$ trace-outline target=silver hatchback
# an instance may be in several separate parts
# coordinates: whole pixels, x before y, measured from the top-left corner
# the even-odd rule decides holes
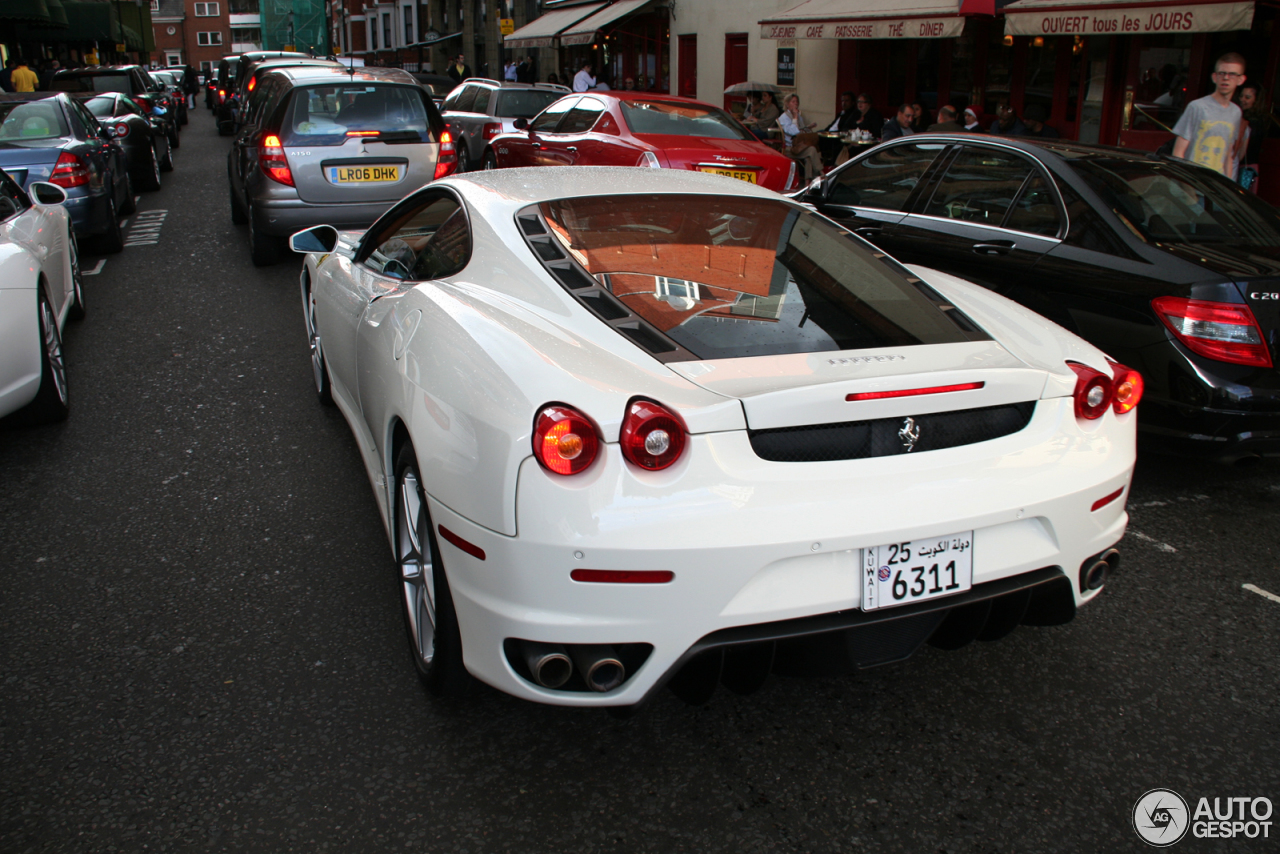
[[[399,69],[327,67],[291,67],[274,70],[260,78],[248,100],[228,161],[232,221],[249,225],[252,260],[259,267],[279,261],[287,251],[285,237],[295,232],[324,222],[342,229],[364,229],[406,194],[457,169],[457,154],[438,110],[411,75]]]

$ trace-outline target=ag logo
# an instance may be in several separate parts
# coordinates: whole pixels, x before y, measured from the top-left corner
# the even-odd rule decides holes
[[[1134,829],[1143,841],[1155,847],[1169,847],[1180,841],[1186,835],[1190,822],[1189,811],[1185,800],[1172,790],[1157,788],[1145,793],[1134,806],[1131,818]]]

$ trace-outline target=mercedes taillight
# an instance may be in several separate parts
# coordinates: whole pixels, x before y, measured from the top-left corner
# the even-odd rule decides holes
[[[91,172],[85,159],[73,153],[64,151],[60,155],[49,178],[49,182],[64,188],[71,188],[89,184],[91,177]]]
[[[458,164],[458,156],[455,144],[451,133],[446,130],[440,135],[440,146],[433,180],[442,178],[454,172]]]
[[[259,148],[259,163],[263,173],[269,178],[286,186],[295,186],[294,179],[279,137],[275,134],[263,134]]]
[[[1273,363],[1261,329],[1248,305],[1171,297],[1160,297],[1151,301],[1158,317],[1174,335],[1176,339],[1194,353],[1219,361],[1250,366],[1271,368]]]

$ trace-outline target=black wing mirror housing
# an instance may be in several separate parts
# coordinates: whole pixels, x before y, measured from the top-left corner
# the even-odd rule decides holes
[[[338,243],[338,230],[331,225],[320,225],[309,229],[295,233],[289,239],[290,248],[296,253],[332,252]]]
[[[529,127],[529,123],[528,119],[522,117],[514,120],[513,125],[516,130],[527,130]]]

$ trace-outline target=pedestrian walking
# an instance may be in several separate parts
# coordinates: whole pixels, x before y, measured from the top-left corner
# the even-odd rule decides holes
[[[1236,143],[1242,136],[1243,113],[1232,100],[1237,88],[1245,82],[1245,58],[1238,53],[1230,52],[1219,57],[1215,64],[1213,76],[1215,91],[1211,94],[1189,102],[1172,130],[1176,138],[1173,148],[1173,156],[1186,159],[1219,172],[1229,177],[1234,177],[1234,162]]]
[[[27,67],[26,61],[19,59],[10,76],[10,80],[14,93],[35,92],[40,83],[38,75]]]
[[[455,85],[459,85],[466,80],[473,76],[470,66],[466,64],[464,53],[459,53],[456,57],[454,62],[449,65],[446,72],[450,79],[454,81]]]

